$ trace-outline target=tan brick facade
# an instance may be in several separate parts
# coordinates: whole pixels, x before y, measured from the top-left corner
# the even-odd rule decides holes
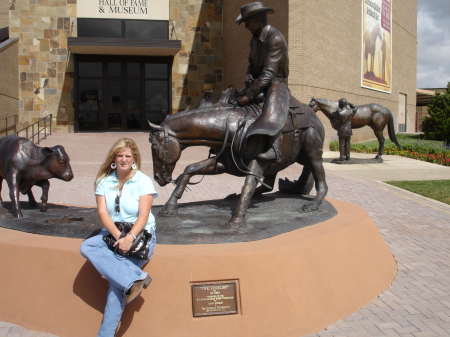
[[[240,12],[240,8],[250,2],[246,0],[227,1],[224,7],[224,84],[225,88],[230,85],[239,89],[244,87],[245,74],[248,64],[248,60],[249,46],[251,37],[251,33],[246,29],[244,24],[236,26],[235,22]],[[269,23],[271,24],[283,33],[289,45],[288,22],[286,19],[288,16],[289,1],[266,0],[264,3],[265,7],[274,8],[277,12],[268,15]],[[291,73],[292,71],[292,65],[290,60]]]
[[[269,15],[269,22],[285,34],[289,47],[290,67],[289,86],[293,95],[303,102],[308,104],[312,96],[334,100],[344,97],[354,104],[380,103],[392,111],[396,125],[399,106],[399,94],[407,94],[407,117],[406,124],[408,132],[415,132],[416,48],[417,27],[416,22],[417,12],[416,1],[392,0],[392,37],[393,41],[392,82],[392,94],[385,93],[361,87],[362,19],[362,0],[340,0],[332,1],[320,0],[312,1],[290,0],[288,1],[264,1],[265,6],[276,9],[275,14]],[[233,84],[242,87],[246,65],[246,58],[248,54],[249,33],[242,27],[235,27],[235,22],[240,6],[248,2],[240,0],[228,3],[224,8],[224,57],[225,61],[224,72],[224,84]],[[352,143],[375,138],[372,129],[365,127],[353,132]],[[337,132],[332,129],[329,120],[319,111],[318,113],[326,129],[326,150],[332,137],[337,138]]]

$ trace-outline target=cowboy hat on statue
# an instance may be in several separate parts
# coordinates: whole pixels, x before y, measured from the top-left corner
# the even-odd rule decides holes
[[[270,8],[266,8],[262,2],[254,2],[243,6],[240,8],[241,13],[238,17],[236,21],[236,25],[239,25],[251,16],[261,13],[265,13],[272,14],[276,11]]]

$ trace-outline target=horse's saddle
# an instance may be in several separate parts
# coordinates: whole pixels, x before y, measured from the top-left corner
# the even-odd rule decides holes
[[[281,130],[283,133],[287,133],[291,132],[296,133],[300,130],[304,130],[312,126],[310,118],[306,112],[306,108],[310,108],[291,95],[290,96],[289,107],[287,113],[288,115],[285,124]],[[249,127],[260,114],[264,104],[264,99],[256,104],[246,107],[248,114],[238,130],[233,147],[236,150],[242,148],[244,134],[246,134]]]
[[[301,102],[296,99],[295,97],[290,94],[289,108],[289,112],[296,114],[298,113],[303,114],[305,113],[299,109],[301,105]]]
[[[305,110],[306,105],[298,100],[290,94],[289,111],[291,118],[288,115],[288,120],[291,119],[291,125],[288,121],[282,131],[288,131],[292,130],[292,128],[296,130],[301,129],[309,128],[311,126],[311,121]]]
[[[301,105],[301,102],[295,98],[295,97],[290,94],[289,108],[289,112],[293,113],[294,114],[303,114],[304,112],[299,109]],[[260,93],[254,100],[254,103],[258,105],[262,108],[263,107],[264,99],[264,93]]]

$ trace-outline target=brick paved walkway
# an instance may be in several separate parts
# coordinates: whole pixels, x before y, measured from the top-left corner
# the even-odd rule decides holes
[[[307,337],[328,337],[401,336],[405,337],[450,336],[450,206],[399,189],[380,182],[384,177],[383,173],[372,179],[362,178],[364,167],[356,173],[353,169],[340,168],[335,164],[326,163],[326,170],[329,189],[327,197],[346,201],[361,206],[370,214],[390,248],[398,263],[398,273],[391,287],[384,292],[376,299],[356,312],[321,331]],[[95,206],[92,191],[92,182],[100,162],[113,142],[124,134],[104,134],[98,135],[80,134],[56,135],[51,136],[40,145],[47,146],[62,144],[70,156],[75,178],[69,183],[51,179],[49,202],[87,206]],[[244,179],[223,175],[219,178],[207,177],[183,196],[182,202],[221,198],[231,193],[239,193]],[[49,337],[54,336],[46,333],[33,332],[6,322],[0,322],[0,337]],[[126,134],[136,140],[143,155],[144,164],[143,171],[151,176],[151,156],[146,134]],[[438,172],[439,179],[450,179],[450,169],[427,163],[419,163],[424,170],[415,174],[430,179],[434,178],[433,171]],[[182,157],[174,178],[189,163],[208,154],[204,148],[186,150]],[[162,188],[157,186],[160,197],[156,200],[156,204],[164,204],[173,189],[173,185]],[[300,166],[294,165],[280,173],[279,177],[297,178],[301,170]],[[406,178],[408,168],[415,167],[415,160],[407,159],[404,167],[396,170],[405,170]],[[401,160],[395,156],[385,156],[385,160],[394,163]],[[2,191],[2,197],[9,201],[7,186]]]

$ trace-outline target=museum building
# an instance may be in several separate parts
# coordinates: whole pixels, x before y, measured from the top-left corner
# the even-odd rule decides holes
[[[251,1],[230,0],[10,0],[0,0],[0,41],[0,64],[2,68],[0,90],[0,118],[18,114],[19,126],[26,126],[52,113],[52,132],[76,132],[143,131],[149,127],[146,121],[161,123],[167,115],[198,106],[205,91],[213,91],[213,103],[228,86],[243,87],[248,57],[250,34],[243,25],[236,26],[235,22],[241,7]],[[276,12],[268,15],[269,22],[283,33],[289,45],[290,72],[288,85],[293,95],[306,104],[312,97],[336,100],[343,97],[355,104],[379,103],[393,111],[396,132],[415,132],[417,16],[417,1],[403,0],[338,0],[334,1],[266,0],[263,4]],[[369,127],[353,131],[352,142],[376,138]],[[322,112],[317,112],[326,128],[326,144],[337,135]]]

